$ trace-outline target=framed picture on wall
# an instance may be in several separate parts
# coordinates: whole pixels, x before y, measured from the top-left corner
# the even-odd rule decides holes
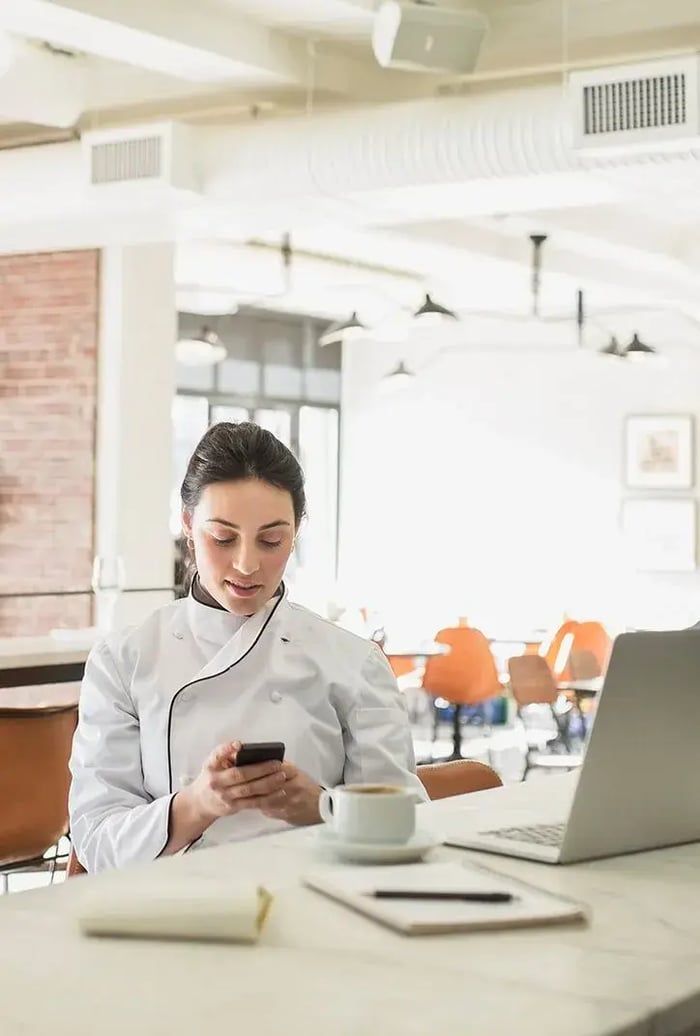
[[[631,488],[670,489],[690,489],[694,483],[694,423],[692,415],[632,415],[626,418],[625,435],[625,478],[627,486]]]
[[[692,571],[696,569],[696,502],[692,499],[628,499],[623,502],[621,523],[623,536],[630,561],[638,572],[675,572]]]

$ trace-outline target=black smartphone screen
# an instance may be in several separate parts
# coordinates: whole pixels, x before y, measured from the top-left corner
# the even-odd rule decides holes
[[[244,743],[239,750],[236,759],[236,766],[238,767],[276,760],[282,762],[285,754],[285,745],[281,742],[259,742],[257,743]]]

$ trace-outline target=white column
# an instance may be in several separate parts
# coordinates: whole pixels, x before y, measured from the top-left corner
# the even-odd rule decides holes
[[[172,473],[172,434],[171,417],[175,372],[175,345],[177,325],[174,279],[174,248],[170,243],[132,246],[108,246],[102,250],[97,437],[95,555],[123,558],[126,590],[120,597],[115,618],[117,625],[140,621],[158,606],[172,599],[173,593],[158,589],[173,586],[173,543],[169,528],[169,501]],[[104,601],[99,606],[104,620]]]

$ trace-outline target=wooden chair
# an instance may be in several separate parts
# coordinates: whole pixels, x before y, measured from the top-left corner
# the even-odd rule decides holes
[[[546,661],[556,681],[561,682],[570,680],[569,659],[570,653],[573,643],[575,631],[579,624],[574,620],[566,620],[557,629],[547,644],[543,645],[540,652]]]
[[[68,833],[68,796],[70,777],[68,765],[78,712],[77,704],[56,707],[0,708],[0,872],[3,892],[8,891],[9,875],[14,872],[50,869],[52,881],[58,857],[58,841]],[[56,847],[54,857],[47,861],[44,854],[52,847]]]
[[[461,731],[462,707],[478,705],[501,694],[503,689],[499,679],[496,664],[487,638],[477,629],[462,626],[440,630],[434,640],[449,646],[450,650],[446,655],[431,656],[426,663],[422,684],[424,690],[436,699],[441,698],[454,706],[453,731],[453,750],[451,756],[443,762],[461,759]],[[437,725],[437,708],[435,708],[434,738]]]
[[[433,800],[485,790],[502,786],[502,781],[496,771],[481,762],[466,760],[456,761],[418,766],[416,771],[431,800]]]
[[[568,721],[558,713],[555,707],[559,696],[559,690],[553,674],[545,658],[537,655],[523,655],[509,659],[508,666],[511,692],[516,703],[519,717],[523,720],[523,709],[538,703],[549,707],[557,732],[557,739],[571,758],[571,744],[568,727]],[[578,761],[568,765],[568,761],[550,763],[544,761],[556,757],[533,755],[528,746],[526,750],[523,780],[534,766],[541,765],[569,768],[579,765]]]

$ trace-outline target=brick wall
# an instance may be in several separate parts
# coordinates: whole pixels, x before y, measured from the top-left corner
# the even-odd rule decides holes
[[[44,593],[89,589],[93,546],[95,430],[96,417],[99,253],[93,250],[0,257],[0,595],[37,591]],[[4,599],[0,596],[0,636],[41,634],[58,625],[79,626],[91,624],[89,597],[49,597]]]

